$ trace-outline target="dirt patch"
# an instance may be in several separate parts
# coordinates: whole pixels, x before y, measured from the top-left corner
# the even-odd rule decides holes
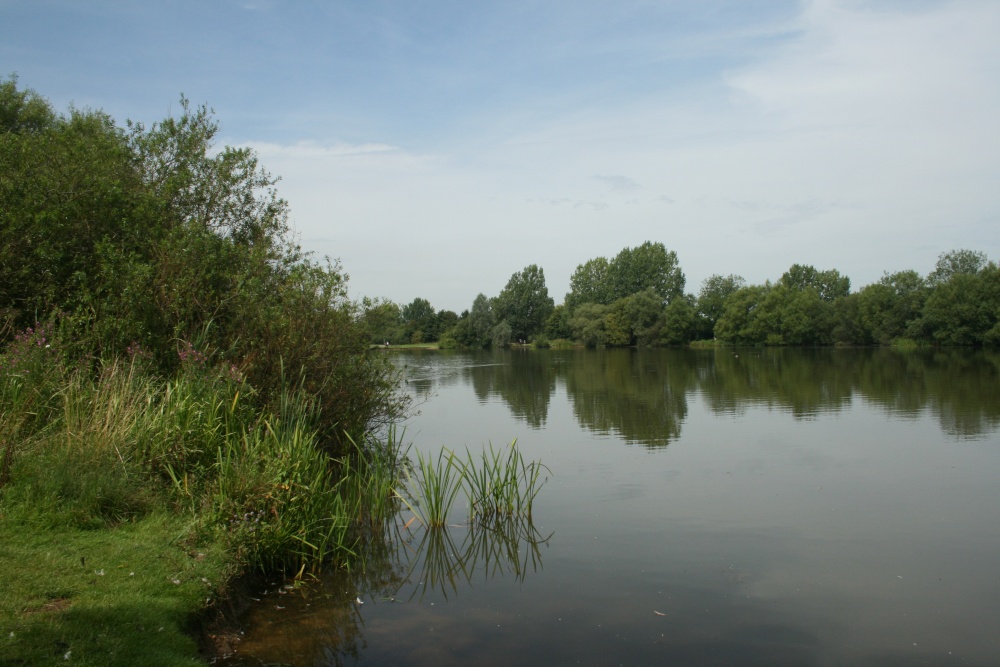
[[[24,610],[24,615],[31,615],[43,613],[56,613],[64,611],[70,607],[73,603],[72,599],[67,597],[57,597],[52,599],[38,607],[32,607]]]

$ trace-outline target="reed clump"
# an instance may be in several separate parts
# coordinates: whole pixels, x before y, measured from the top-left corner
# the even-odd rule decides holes
[[[427,528],[439,528],[445,525],[458,493],[464,490],[471,523],[487,524],[496,521],[531,518],[534,500],[552,472],[540,462],[526,460],[519,450],[515,439],[508,447],[496,449],[492,444],[477,457],[467,448],[464,458],[443,447],[435,457],[418,452],[416,470],[410,477],[410,485],[398,496]]]

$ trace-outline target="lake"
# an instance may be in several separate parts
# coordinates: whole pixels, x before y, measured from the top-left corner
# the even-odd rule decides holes
[[[532,521],[493,531],[471,528],[460,506],[448,528],[428,537],[402,512],[395,528],[370,553],[365,571],[334,575],[288,594],[276,581],[244,618],[247,633],[236,654],[249,664],[340,665],[998,665],[1000,655],[1000,353],[963,350],[900,352],[886,349],[516,350],[476,353],[413,351],[396,356],[420,412],[405,425],[414,451],[500,449],[515,439],[523,456],[542,461],[552,474],[536,499]]]

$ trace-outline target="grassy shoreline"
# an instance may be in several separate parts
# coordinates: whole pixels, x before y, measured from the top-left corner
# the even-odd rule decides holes
[[[289,389],[275,412],[262,412],[246,399],[253,390],[237,377],[198,365],[169,381],[144,372],[138,360],[109,363],[95,376],[84,370],[68,370],[51,361],[45,347],[34,346],[12,367],[0,368],[0,451],[11,462],[0,482],[0,566],[6,574],[0,584],[0,665],[78,664],[89,665],[166,665],[199,664],[201,622],[224,599],[235,579],[254,572],[291,576],[331,564],[349,566],[365,529],[391,512],[399,453],[392,433],[382,442],[371,439],[336,457],[317,436],[317,411],[307,395]]]

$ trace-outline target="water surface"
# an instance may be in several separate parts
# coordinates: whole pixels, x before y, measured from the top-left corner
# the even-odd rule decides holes
[[[365,572],[333,575],[299,593],[264,595],[246,619],[248,633],[238,652],[263,662],[303,665],[651,665],[1000,665],[1000,492],[1000,354],[979,351],[803,350],[744,350],[511,351],[486,353],[412,352],[397,357],[421,412],[408,423],[406,436],[419,451],[503,446],[516,438],[524,457],[543,460],[553,474],[536,501],[533,523],[499,534],[470,528],[459,510],[451,527],[428,541],[422,531],[389,534]]]

